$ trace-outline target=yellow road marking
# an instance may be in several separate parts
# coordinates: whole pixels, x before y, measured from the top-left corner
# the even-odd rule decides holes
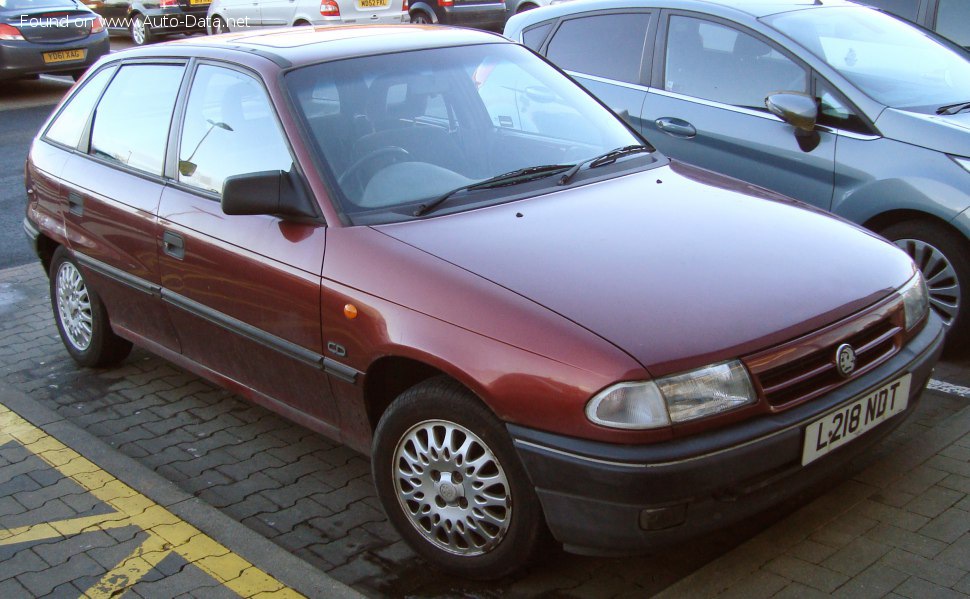
[[[0,404],[0,445],[14,440],[113,509],[113,513],[44,523],[12,529],[0,528],[0,546],[39,540],[62,538],[89,531],[135,526],[148,533],[148,538],[89,590],[86,596],[96,598],[113,596],[134,585],[170,553],[175,553],[242,597],[304,597],[260,569],[103,470],[93,463]]]

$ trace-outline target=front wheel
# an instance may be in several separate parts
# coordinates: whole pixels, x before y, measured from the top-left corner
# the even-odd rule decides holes
[[[141,46],[154,42],[156,36],[152,31],[145,17],[139,13],[135,13],[131,18],[130,29],[130,35],[133,42],[136,46]]]
[[[948,350],[962,350],[970,344],[970,273],[970,253],[967,240],[942,225],[924,221],[909,221],[893,225],[880,232],[909,254],[923,274],[928,290],[931,309],[939,315],[948,330],[946,345]]]
[[[527,564],[536,553],[545,535],[545,526],[539,501],[501,422],[466,389],[452,379],[441,377],[423,382],[399,396],[381,418],[375,436],[372,464],[378,494],[390,521],[414,550],[430,562],[444,570],[466,578],[489,579],[505,576]]]
[[[88,285],[78,265],[65,248],[61,247],[53,255],[50,270],[50,296],[57,329],[68,352],[79,365],[90,367],[108,366],[121,361],[131,352],[131,343],[115,334],[111,329],[106,311],[98,296]]]

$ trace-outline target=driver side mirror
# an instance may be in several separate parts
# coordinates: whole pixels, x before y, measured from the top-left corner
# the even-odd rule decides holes
[[[221,203],[222,211],[228,215],[253,215],[260,214],[284,217],[311,218],[318,216],[309,197],[293,168],[287,172],[278,170],[250,173],[228,177],[224,182]]]
[[[814,131],[818,115],[818,107],[814,98],[805,93],[784,91],[770,94],[765,100],[765,105],[769,111],[796,128],[796,134],[810,133]]]

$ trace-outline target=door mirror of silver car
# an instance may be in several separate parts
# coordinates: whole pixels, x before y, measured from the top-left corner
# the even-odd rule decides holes
[[[804,93],[784,91],[771,94],[765,100],[765,105],[770,112],[796,128],[796,132],[810,132],[814,131],[818,115],[818,107],[814,98]]]
[[[221,204],[223,212],[228,215],[253,215],[257,214],[272,215],[283,217],[312,218],[317,216],[310,199],[296,173],[292,170],[288,172],[277,170],[244,174],[228,177],[224,183]]]

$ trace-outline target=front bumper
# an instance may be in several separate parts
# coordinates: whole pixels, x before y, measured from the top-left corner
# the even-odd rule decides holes
[[[110,51],[108,33],[103,31],[79,40],[64,42],[43,43],[17,40],[0,41],[0,79],[5,79],[45,73],[71,72],[84,70]],[[44,53],[85,48],[85,57],[80,60],[50,63],[44,62]]]
[[[890,360],[865,376],[848,383],[828,395],[789,410],[704,434],[649,446],[623,446],[559,436],[514,425],[507,425],[518,453],[538,493],[549,526],[554,536],[570,551],[593,554],[627,554],[680,541],[720,528],[765,510],[839,470],[847,462],[897,427],[913,412],[943,347],[944,333],[940,320],[933,314],[923,330]],[[806,466],[801,466],[804,429],[810,422],[907,372],[912,374],[909,408],[844,446]]]

